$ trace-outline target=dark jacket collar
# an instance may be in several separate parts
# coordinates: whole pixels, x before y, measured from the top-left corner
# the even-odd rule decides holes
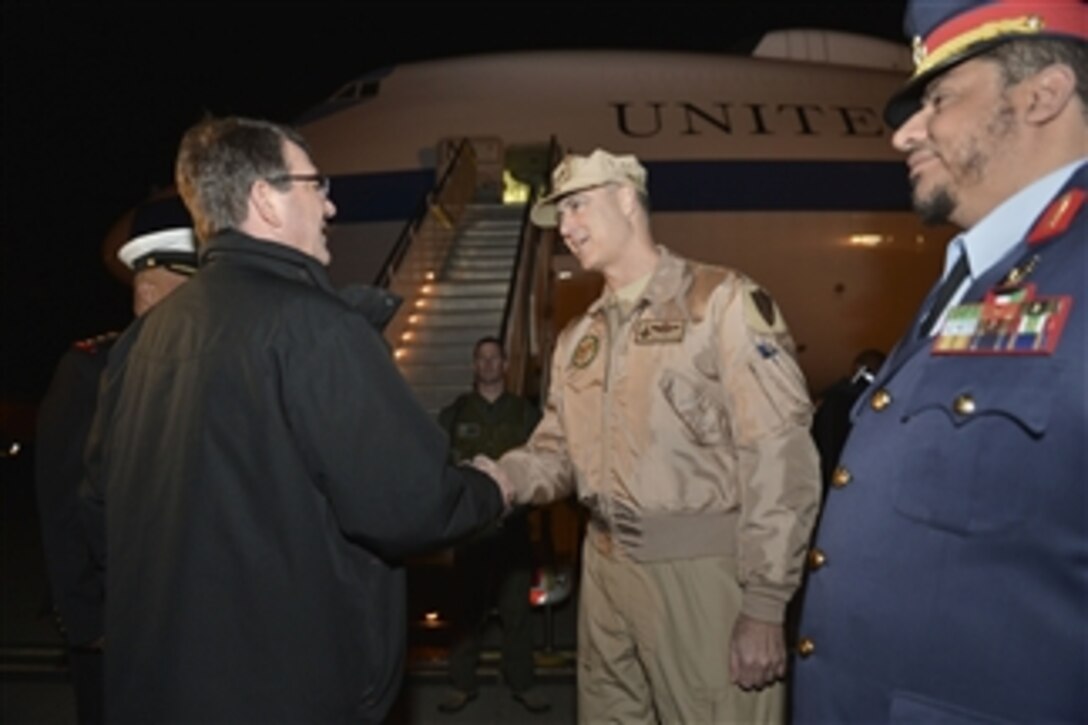
[[[339,298],[351,307],[358,310],[378,329],[382,329],[390,320],[402,302],[401,298],[382,289],[367,285],[355,284],[338,291],[333,287],[326,268],[317,259],[294,248],[274,241],[257,238],[235,229],[229,229],[214,236],[203,245],[199,254],[200,267],[204,267],[219,258],[228,258],[237,263],[257,268],[270,273],[321,289]]]

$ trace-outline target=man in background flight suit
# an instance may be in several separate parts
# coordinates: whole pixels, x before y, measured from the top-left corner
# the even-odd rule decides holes
[[[543,419],[526,446],[506,454],[496,465],[480,459],[476,464],[505,477],[517,503],[542,504],[575,493],[590,512],[579,600],[579,719],[583,722],[781,722],[786,658],[783,628],[785,608],[798,586],[820,492],[817,455],[809,433],[811,406],[786,325],[768,293],[737,271],[690,262],[655,244],[650,231],[645,168],[632,156],[616,156],[599,149],[588,156],[569,155],[554,170],[552,191],[533,208],[532,219],[538,226],[555,226],[583,268],[604,274],[604,294],[560,334],[552,361],[551,386]]]
[[[489,611],[497,605],[502,629],[501,670],[515,700],[530,713],[546,712],[551,706],[529,690],[534,683],[533,632],[529,594],[532,581],[532,554],[527,507],[519,507],[501,520],[458,545],[455,551],[456,595],[459,605],[454,623],[459,636],[449,656],[450,676],[456,692],[439,704],[440,712],[457,713],[478,696],[476,671]],[[480,454],[495,458],[526,441],[540,419],[540,411],[529,399],[506,391],[506,357],[500,339],[485,336],[476,342],[473,353],[474,389],[461,395],[440,412],[439,422],[450,438],[450,451],[455,463],[467,461]]]

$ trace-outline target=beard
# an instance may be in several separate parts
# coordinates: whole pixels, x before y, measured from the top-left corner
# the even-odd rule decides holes
[[[951,182],[936,187],[923,197],[915,187],[913,194],[913,206],[925,224],[933,225],[956,221],[953,216],[961,204],[956,189],[969,190],[982,184],[996,154],[1015,135],[1015,111],[1007,95],[1003,95],[994,111],[983,127],[981,135],[967,138],[960,152],[952,156],[946,164],[952,178]]]
[[[949,190],[941,186],[926,198],[920,197],[916,192],[913,198],[913,205],[915,210],[919,215],[923,223],[929,225],[939,225],[950,221],[950,217],[957,207],[957,202]]]

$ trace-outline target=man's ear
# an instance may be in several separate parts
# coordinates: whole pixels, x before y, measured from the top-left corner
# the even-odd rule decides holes
[[[1030,84],[1029,89],[1031,94],[1026,112],[1026,120],[1038,124],[1044,124],[1059,116],[1071,102],[1076,92],[1076,77],[1070,66],[1060,63],[1055,63],[1045,68],[1026,81]]]
[[[625,215],[629,216],[637,206],[637,193],[632,185],[626,184],[619,184],[617,190],[621,209]]]
[[[281,195],[271,184],[263,179],[257,179],[251,187],[248,201],[249,215],[254,215],[265,225],[272,228],[277,228],[281,226],[281,217],[279,203]]]

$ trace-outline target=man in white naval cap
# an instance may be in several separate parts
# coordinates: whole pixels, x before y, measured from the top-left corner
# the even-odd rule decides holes
[[[135,237],[119,249],[118,258],[134,273],[133,286],[133,308],[136,316],[140,316],[184,282],[196,271],[197,261],[192,228],[170,228]]]
[[[83,446],[96,405],[98,382],[110,348],[121,333],[113,331],[75,342],[61,358],[38,411],[36,446],[36,482],[41,530],[53,611],[69,651],[69,662],[76,699],[77,717],[80,723],[102,722],[102,654],[103,635],[102,606],[103,586],[93,569],[79,513],[78,487],[83,475]],[[172,228],[136,236],[120,248],[117,256],[133,273],[133,311],[138,318],[176,289],[196,271],[197,260],[192,228]]]

